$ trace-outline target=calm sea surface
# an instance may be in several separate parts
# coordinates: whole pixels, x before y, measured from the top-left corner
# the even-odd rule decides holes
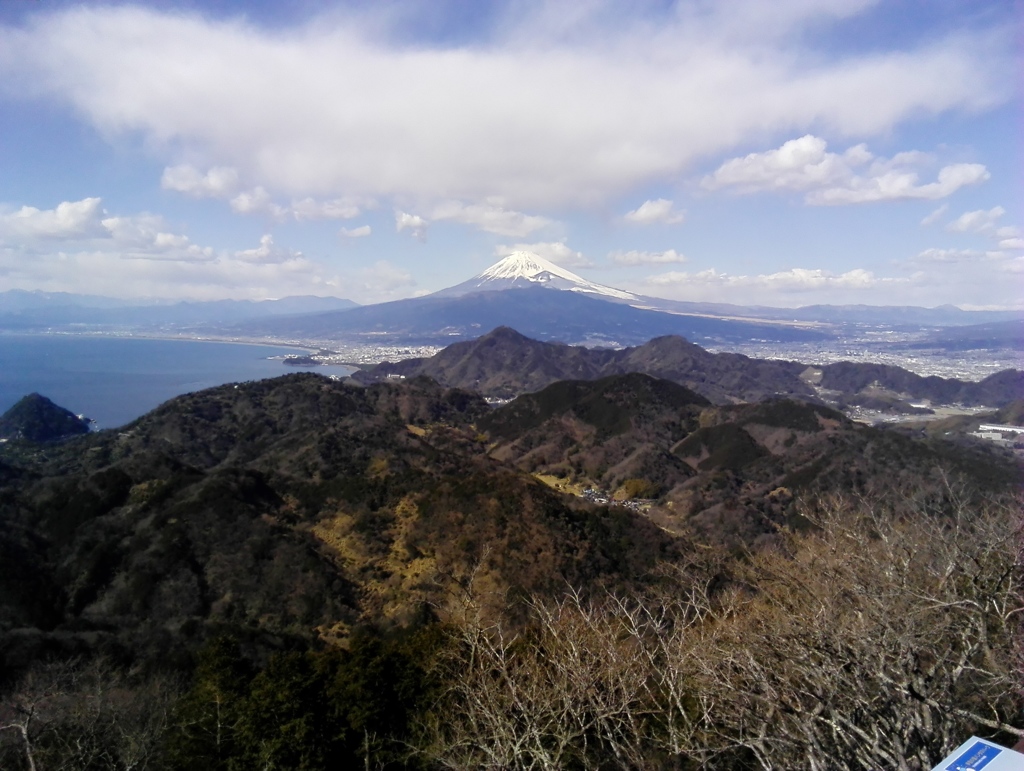
[[[0,335],[0,414],[25,395],[36,391],[77,414],[83,414],[95,420],[99,428],[117,427],[133,420],[174,396],[226,383],[274,377],[300,371],[270,357],[302,354],[292,348],[181,340],[159,340],[61,335]],[[351,369],[339,366],[313,368],[320,374],[349,374]]]

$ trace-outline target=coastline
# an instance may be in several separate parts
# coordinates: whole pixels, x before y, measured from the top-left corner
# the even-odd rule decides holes
[[[9,337],[77,337],[108,339],[162,340],[169,341],[200,342],[252,346],[275,347],[297,350],[309,353],[318,353],[321,348],[295,342],[261,341],[249,339],[220,338],[207,336],[201,337],[193,337],[181,335],[164,335],[148,333],[110,333],[91,331],[54,330],[50,331],[19,331],[7,329],[0,329],[0,336]]]
[[[307,355],[318,350],[287,344],[146,334],[97,334],[90,332],[4,332],[0,332],[0,413],[29,393],[40,393],[61,406],[92,418],[102,429],[124,425],[176,396],[228,383],[280,377],[295,374],[295,369],[284,364],[286,357]],[[346,376],[354,371],[353,366],[317,366],[313,371],[325,377]],[[198,346],[194,343],[212,343],[217,345]]]

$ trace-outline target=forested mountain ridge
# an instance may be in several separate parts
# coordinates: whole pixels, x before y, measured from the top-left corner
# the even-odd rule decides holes
[[[361,382],[372,382],[392,376],[411,377],[424,374],[447,386],[475,390],[489,397],[506,398],[534,391],[561,379],[592,379],[617,374],[640,372],[682,384],[718,404],[755,401],[779,395],[811,399],[819,398],[816,386],[851,398],[867,389],[882,390],[894,396],[999,408],[1024,395],[1024,372],[1006,369],[977,383],[934,377],[924,377],[895,366],[846,362],[817,366],[788,361],[757,359],[734,353],[712,353],[678,336],[658,337],[644,344],[624,349],[589,348],[532,340],[509,328],[500,327],[475,340],[452,344],[432,357],[383,363],[355,375]]]
[[[995,373],[978,382],[968,382],[934,376],[922,377],[897,366],[865,363],[839,362],[821,367],[822,376],[820,385],[824,388],[849,393],[856,393],[873,385],[898,393],[905,393],[916,399],[926,399],[938,404],[958,403],[973,406],[980,405],[1002,407],[1024,395],[1024,371],[1010,369]]]
[[[18,476],[3,490],[4,547],[33,568],[31,587],[21,574],[5,572],[0,630],[38,629],[4,652],[14,656],[23,646],[80,645],[85,637],[118,646],[144,645],[133,655],[170,655],[190,638],[197,643],[218,629],[266,635],[337,638],[359,623],[409,620],[428,603],[442,613],[451,581],[474,570],[498,587],[543,593],[564,582],[591,581],[604,574],[640,575],[671,547],[670,538],[631,513],[600,514],[487,457],[469,425],[488,408],[477,396],[418,381],[354,389],[310,374],[213,389],[173,400],[118,432],[104,432],[41,454],[28,477]]]
[[[90,421],[60,407],[47,398],[36,393],[25,396],[0,416],[0,440],[25,439],[36,442],[54,441],[90,432]]]
[[[510,398],[525,392],[535,391],[558,380],[593,379],[610,375],[638,372],[677,382],[718,403],[728,403],[738,400],[752,401],[780,393],[812,397],[814,389],[798,377],[807,367],[794,362],[755,360],[740,354],[713,354],[679,336],[659,337],[637,347],[621,349],[590,348],[533,340],[508,327],[500,327],[475,340],[452,344],[432,357],[382,364],[355,375],[365,383],[392,375],[413,376],[424,374],[446,385],[475,390],[487,396]]]
[[[712,405],[697,393],[671,382],[636,373],[585,381],[562,381],[498,407],[477,422],[492,438],[491,456],[548,479],[559,480],[566,489],[598,488],[617,498],[655,498],[646,514],[669,531],[716,543],[748,544],[770,536],[787,519],[785,514],[794,498],[818,491],[865,491],[880,480],[913,488],[926,484],[938,468],[1000,490],[1020,477],[1020,470],[1010,459],[991,464],[986,449],[915,437],[901,431],[868,427],[851,421],[840,412],[818,404],[781,398],[740,405]]]
[[[0,630],[27,629],[12,653],[37,645],[80,645],[84,635],[116,645],[181,646],[183,639],[204,640],[213,629],[232,628],[263,634],[341,638],[362,622],[404,623],[428,606],[443,615],[450,581],[475,571],[499,592],[547,593],[564,584],[602,580],[628,583],[693,537],[717,543],[750,544],[786,521],[788,505],[803,491],[864,488],[881,478],[925,479],[938,465],[994,488],[1013,484],[1016,466],[975,450],[859,426],[826,407],[786,400],[718,407],[684,386],[637,373],[594,380],[560,382],[494,410],[471,392],[444,388],[424,377],[361,388],[306,374],[216,388],[176,398],[119,431],[100,432],[57,446],[10,445],[0,501],[4,547],[11,563],[33,568],[4,573]],[[646,517],[626,508],[605,509],[538,483],[533,474],[630,497],[656,498]],[[171,638],[154,630],[178,629]]]
[[[1015,731],[1009,615],[969,608],[1020,607],[1005,505],[989,497],[1019,486],[1022,468],[1005,453],[857,425],[825,406],[786,399],[720,406],[685,386],[638,372],[556,383],[493,409],[476,394],[417,376],[360,387],[306,373],[224,386],[176,398],[121,430],[93,433],[55,445],[10,441],[0,451],[0,762],[24,769],[31,751],[45,768],[94,747],[96,768],[125,768],[124,752],[146,752],[136,768],[318,768],[370,763],[389,768],[526,767],[544,762],[555,767],[800,767],[826,744],[846,768],[873,768],[900,753],[922,768],[964,730]],[[752,695],[768,687],[833,720],[862,710],[865,725],[938,726],[879,737],[870,750],[766,709]],[[914,650],[928,650],[929,661],[977,657],[980,640],[990,647],[986,665],[971,678],[931,675],[925,703],[900,689]],[[609,506],[552,489],[558,479],[566,490],[590,484],[619,499]],[[945,583],[932,571],[949,569],[971,580]],[[788,582],[815,587],[806,597],[779,589]],[[839,494],[861,496],[872,508],[839,502]],[[833,694],[825,704],[807,694]]]

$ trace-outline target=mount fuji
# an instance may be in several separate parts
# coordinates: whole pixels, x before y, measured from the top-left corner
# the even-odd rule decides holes
[[[533,253],[516,251],[465,282],[422,297],[358,307],[349,310],[264,320],[237,325],[233,331],[237,334],[289,340],[362,342],[377,345],[447,345],[456,341],[476,338],[500,326],[508,326],[534,339],[613,347],[639,344],[658,336],[681,335],[696,343],[724,342],[816,340],[829,336],[827,332],[807,325],[793,325],[767,320],[717,317],[705,311],[657,307],[671,302],[649,298],[587,280]]]
[[[528,287],[541,287],[581,293],[604,299],[629,302],[640,301],[639,297],[631,293],[589,281],[531,252],[516,251],[467,281],[434,293],[433,297],[456,297],[483,291],[500,291]]]

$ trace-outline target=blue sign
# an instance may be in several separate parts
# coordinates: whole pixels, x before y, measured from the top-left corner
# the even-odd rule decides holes
[[[947,771],[975,771],[986,766],[1003,751],[999,748],[982,742],[978,740],[950,764],[946,767]]]

